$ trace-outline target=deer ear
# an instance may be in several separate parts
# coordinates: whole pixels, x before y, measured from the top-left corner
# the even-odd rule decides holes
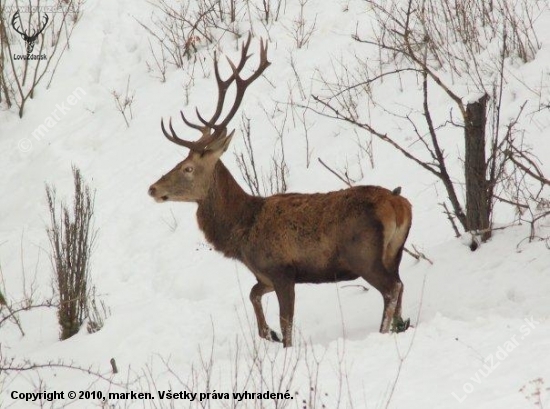
[[[223,152],[225,152],[228,148],[234,134],[235,130],[234,129],[231,133],[224,138],[223,147]]]
[[[205,148],[205,153],[209,153],[217,158],[219,158],[228,148],[235,131],[234,129],[229,135],[226,135],[227,132],[225,130],[219,138],[214,141]]]

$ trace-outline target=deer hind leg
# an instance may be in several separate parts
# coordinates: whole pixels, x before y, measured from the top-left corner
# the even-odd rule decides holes
[[[390,331],[394,318],[400,317],[401,302],[401,298],[403,291],[403,285],[401,281],[397,279],[392,287],[388,290],[382,292],[383,297],[384,301],[384,310],[380,330],[381,333],[386,333]]]
[[[401,281],[399,281],[401,289],[400,289],[398,297],[397,304],[394,316],[394,318],[399,319],[403,318],[402,317],[402,298],[404,290],[404,286]]]
[[[399,268],[404,247],[403,240],[406,236],[406,231],[400,228],[393,237],[391,242],[385,248],[383,256],[383,263],[388,279],[380,290],[384,299],[384,313],[380,329],[380,332],[384,333],[391,330],[393,322],[402,322],[402,299],[404,287],[399,277]]]
[[[292,347],[292,332],[293,326],[294,306],[295,298],[294,283],[290,282],[286,282],[276,286],[275,291],[278,299],[280,312],[280,324],[283,337],[283,347]]]
[[[370,284],[379,291],[383,298],[384,306],[382,318],[380,326],[380,332],[385,333],[389,332],[395,315],[398,311],[399,305],[399,297],[403,287],[401,282],[395,272],[386,268],[381,259],[368,257],[363,259],[359,258],[355,259],[353,264],[354,270]],[[374,247],[373,253],[377,250]]]
[[[250,299],[254,308],[259,334],[260,337],[271,341],[281,342],[282,340],[280,336],[268,326],[265,317],[263,309],[261,300],[263,295],[270,292],[274,290],[273,288],[266,285],[260,282],[259,282],[253,286],[250,293]]]
[[[380,332],[385,333],[389,332],[394,318],[400,311],[400,295],[403,290],[403,285],[400,280],[395,271],[388,270],[380,260],[371,260],[371,263],[366,263],[366,267],[361,275],[366,281],[379,291],[383,298],[384,306],[382,318],[380,326]]]

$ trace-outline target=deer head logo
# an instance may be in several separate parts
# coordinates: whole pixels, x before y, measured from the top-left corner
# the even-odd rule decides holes
[[[43,32],[47,25],[49,18],[47,14],[44,14],[43,24],[37,30],[33,28],[32,30],[32,34],[27,34],[27,32],[23,29],[23,25],[20,16],[19,11],[16,11],[12,18],[12,26],[16,32],[20,34],[26,43],[27,54],[31,54],[33,50],[36,41],[39,35]],[[19,20],[19,28],[17,28],[17,20]]]

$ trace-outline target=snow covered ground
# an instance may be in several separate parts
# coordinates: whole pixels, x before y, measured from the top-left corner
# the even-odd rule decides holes
[[[408,243],[418,246],[434,264],[404,256],[400,271],[405,286],[404,311],[415,327],[396,336],[377,333],[382,311],[382,297],[373,289],[367,291],[349,284],[297,286],[295,326],[300,342],[291,350],[258,340],[248,293],[256,279],[244,266],[212,251],[196,225],[194,204],[156,204],[147,194],[148,187],[186,155],[185,151],[163,139],[158,119],[173,116],[179,133],[191,139],[199,136],[180,125],[178,111],[192,112],[194,105],[207,112],[216,97],[211,68],[211,48],[199,50],[207,76],[198,68],[185,106],[187,72],[170,67],[164,84],[148,72],[146,62],[151,62],[147,33],[135,20],[149,21],[153,6],[144,0],[86,0],[84,12],[50,89],[40,88],[20,119],[13,111],[0,111],[0,258],[2,286],[10,300],[23,299],[24,275],[28,286],[34,276],[37,300],[49,296],[52,278],[45,227],[49,220],[43,184],[55,184],[62,199],[72,195],[71,164],[77,165],[96,192],[96,226],[100,229],[92,261],[93,283],[112,312],[101,331],[90,335],[85,330],[61,343],[54,308],[33,309],[20,315],[25,337],[11,321],[0,327],[1,359],[36,363],[61,362],[95,370],[113,380],[111,384],[79,371],[58,368],[0,375],[0,407],[26,408],[41,405],[12,399],[12,391],[124,391],[119,385],[142,376],[128,387],[135,392],[153,392],[156,401],[120,399],[113,407],[231,407],[230,400],[208,400],[197,406],[186,401],[160,400],[156,391],[281,392],[293,395],[286,403],[293,408],[542,408],[550,405],[550,253],[547,240],[528,243],[529,227],[522,225],[496,231],[492,239],[473,254],[454,234],[438,203],[445,199],[445,192],[432,176],[378,140],[374,141],[374,168],[365,156],[357,156],[357,138],[369,138],[349,125],[306,111],[310,154],[309,167],[304,128],[288,108],[290,89],[298,100],[296,77],[290,63],[291,55],[306,93],[320,90],[319,73],[331,71],[331,63],[365,48],[351,39],[358,22],[370,19],[362,0],[311,1],[306,4],[306,21],[316,21],[310,43],[298,50],[289,31],[300,6],[288,1],[278,21],[265,26],[254,20],[255,34],[269,38],[269,66],[264,77],[251,86],[240,109],[251,121],[253,144],[262,172],[268,172],[272,155],[280,150],[277,129],[283,127],[285,156],[289,169],[289,191],[324,192],[345,187],[317,161],[318,156],[340,170],[348,164],[357,184],[375,184],[392,188],[402,186],[402,194],[413,203],[413,226]],[[516,67],[504,100],[513,106],[534,96],[517,84],[547,83],[550,66],[550,13],[546,12],[537,21],[542,46],[533,62]],[[522,125],[528,142],[543,162],[541,168],[550,175],[549,111]],[[115,106],[112,90],[124,91],[128,78],[135,97],[129,129]],[[59,116],[57,123],[39,140],[32,133],[72,94],[77,102]],[[240,134],[222,160],[244,187],[235,156],[246,148]],[[387,104],[406,102],[419,85],[410,84],[385,96]],[[278,308],[274,294],[265,297],[268,323],[278,328]],[[229,56],[238,57],[235,38],[225,33],[218,46]],[[501,225],[514,221],[511,211],[499,206],[494,219]],[[77,400],[72,407],[98,407],[100,400]],[[538,226],[538,236],[550,236],[548,218]],[[71,399],[43,402],[44,407],[63,407]],[[445,143],[450,150],[462,150],[460,137]],[[110,358],[115,358],[120,372],[111,377]],[[448,108],[435,102],[434,110],[445,117]],[[380,113],[381,122],[390,130],[392,120]],[[460,160],[455,161],[451,170],[460,176]],[[260,407],[258,402],[248,401],[239,407]],[[206,374],[210,355],[214,359],[209,378]],[[257,54],[258,41],[255,37],[250,48]],[[263,373],[255,364],[262,355]],[[278,379],[282,372],[293,377]]]

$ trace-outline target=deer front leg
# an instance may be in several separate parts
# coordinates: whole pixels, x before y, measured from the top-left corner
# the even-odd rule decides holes
[[[294,283],[284,283],[275,287],[275,291],[278,299],[280,312],[280,324],[283,337],[283,347],[292,347],[292,331],[293,327],[294,305],[295,300]]]
[[[253,286],[250,293],[250,299],[252,303],[256,317],[259,334],[260,337],[271,341],[281,342],[279,335],[268,326],[265,317],[263,309],[261,300],[263,295],[270,292],[274,290],[272,287],[269,287],[260,282],[259,282]]]

